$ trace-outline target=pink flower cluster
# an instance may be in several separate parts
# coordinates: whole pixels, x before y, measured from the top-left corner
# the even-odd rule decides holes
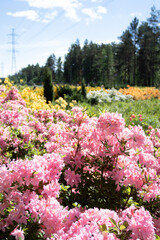
[[[13,86],[7,93],[7,95],[2,101],[2,103],[5,103],[9,101],[16,101],[23,106],[27,106],[26,105],[25,101],[21,98],[21,96],[18,91],[18,89]]]
[[[42,201],[50,201],[49,199],[58,197],[60,186],[58,182],[61,171],[63,167],[63,159],[57,154],[53,153],[51,154],[46,154],[42,156],[36,156],[31,160],[21,160],[13,161],[6,166],[2,165],[0,169],[0,192],[3,193],[3,197],[4,201],[0,206],[1,217],[5,216],[4,209],[8,209],[12,206],[12,211],[10,211],[8,215],[0,224],[3,230],[7,227],[14,221],[18,223],[22,223],[26,224],[27,220],[30,215],[36,220],[39,212],[41,208]],[[38,199],[40,194],[43,200]]]
[[[126,232],[132,229],[130,236],[131,237],[127,239],[134,240],[140,239],[151,240],[155,240],[155,235],[153,222],[151,217],[148,211],[143,208],[137,209],[135,207],[131,207],[123,211],[118,214],[114,211],[106,209],[97,209],[97,208],[85,210],[84,212],[79,211],[76,209],[69,211],[67,217],[65,215],[65,225],[64,232],[60,235],[54,234],[54,238],[49,239],[55,239],[66,240],[70,239],[72,240],[77,239],[81,240],[86,239],[86,240],[90,239],[95,240],[118,240],[119,238],[113,233],[109,230],[115,227],[114,223],[112,221],[113,218],[117,226],[118,224],[123,225],[124,222],[127,221],[129,225],[126,228]],[[105,225],[105,230],[100,227]],[[117,227],[117,233],[120,229]]]
[[[39,149],[43,147],[45,152],[44,144],[46,143],[48,134],[47,125],[46,121],[43,121],[47,115],[49,117],[49,121],[53,122],[53,113],[48,111],[43,111],[44,118],[37,117],[37,112],[33,113],[31,109],[25,107],[22,100],[19,95],[16,88],[12,88],[7,96],[11,98],[7,97],[8,101],[2,101],[1,99],[0,106],[0,163],[6,163],[13,159],[22,158],[28,157],[29,152],[39,151],[39,155],[40,153]],[[31,153],[29,154],[32,156],[35,154]],[[9,93],[12,92],[12,94]]]
[[[117,193],[123,187],[131,187],[135,189],[137,193],[137,198],[141,199],[146,205],[160,198],[160,159],[158,149],[160,142],[160,129],[151,129],[148,137],[140,126],[134,126],[127,128],[124,120],[120,114],[116,113],[104,113],[99,117],[89,117],[80,107],[73,107],[71,114],[63,111],[47,110],[32,111],[26,107],[16,88],[12,88],[8,93],[6,99],[0,99],[0,155],[1,159],[0,174],[0,231],[4,232],[11,228],[10,234],[17,239],[25,239],[25,229],[21,228],[29,223],[31,217],[35,224],[39,225],[39,231],[44,235],[44,239],[52,239],[63,240],[74,239],[113,240],[120,239],[121,230],[120,226],[126,221],[129,224],[125,227],[126,235],[130,230],[130,235],[128,239],[133,240],[139,239],[148,240],[152,240],[156,239],[155,234],[160,235],[160,218],[152,218],[151,214],[143,207],[130,206],[123,210],[119,209],[115,211],[107,209],[102,209],[95,208],[91,209],[75,208],[71,209],[63,207],[59,198],[60,188],[60,178],[62,174],[67,185],[78,194],[78,190],[82,183],[82,177],[84,182],[84,177],[85,173],[101,175],[105,180],[112,179],[115,183],[117,187]],[[111,230],[115,227],[112,218],[115,221],[117,234]],[[99,167],[103,165],[103,172]]]

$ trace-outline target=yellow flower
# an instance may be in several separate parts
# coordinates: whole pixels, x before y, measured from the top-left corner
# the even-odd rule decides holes
[[[64,110],[66,108],[66,104],[61,104],[61,106]]]
[[[53,107],[57,110],[61,109],[59,108],[61,107],[57,104]]]
[[[71,101],[71,103],[69,103],[69,105],[71,108],[75,106],[74,105]]]

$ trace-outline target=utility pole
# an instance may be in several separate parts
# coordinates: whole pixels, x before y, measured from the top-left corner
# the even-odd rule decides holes
[[[11,72],[12,76],[16,71],[16,53],[15,55],[16,52],[15,47],[16,43],[15,38],[17,35],[15,33],[14,28],[12,28],[12,33],[8,35],[10,35],[12,39],[10,44],[12,44],[12,59]]]

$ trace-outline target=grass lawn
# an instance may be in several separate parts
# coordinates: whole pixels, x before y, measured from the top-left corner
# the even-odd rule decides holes
[[[137,117],[133,120],[136,125],[138,124],[142,125],[146,130],[149,124],[150,125],[155,128],[160,128],[160,100],[158,99],[152,99],[150,100],[139,100],[131,102],[119,102],[103,103],[91,106],[90,104],[85,103],[81,103],[78,105],[84,108],[85,108],[90,117],[91,116],[98,116],[102,113],[106,111],[111,112],[116,112],[121,113],[124,118],[126,122],[126,126],[127,125],[131,124],[130,117],[133,113]],[[143,121],[139,121],[139,117],[137,116],[141,113]]]

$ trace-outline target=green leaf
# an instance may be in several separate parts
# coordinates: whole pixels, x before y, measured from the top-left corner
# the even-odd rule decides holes
[[[35,175],[39,173],[35,171],[32,173],[32,177],[30,178],[34,178],[34,174]]]
[[[126,190],[127,194],[130,195],[131,191],[131,187],[128,187]]]
[[[128,223],[127,221],[124,221],[123,225],[127,228],[129,224]]]
[[[62,184],[59,186],[61,186],[61,190],[64,191],[69,191],[67,190],[71,187],[70,186],[66,186]]]
[[[157,234],[156,236],[156,240],[160,240],[160,238]]]
[[[126,229],[126,226],[125,225],[121,225],[119,229],[122,231],[122,230]]]
[[[0,194],[0,202],[2,202],[4,197],[4,196],[1,192]]]
[[[116,227],[117,227],[117,224],[113,218],[109,218],[112,224]]]
[[[75,202],[72,204],[74,207],[81,207],[81,205],[79,203]]]
[[[99,227],[101,232],[107,231],[107,229],[106,224],[101,225]]]
[[[109,230],[110,233],[113,233],[117,235],[118,233],[118,229],[115,227],[110,227]]]

